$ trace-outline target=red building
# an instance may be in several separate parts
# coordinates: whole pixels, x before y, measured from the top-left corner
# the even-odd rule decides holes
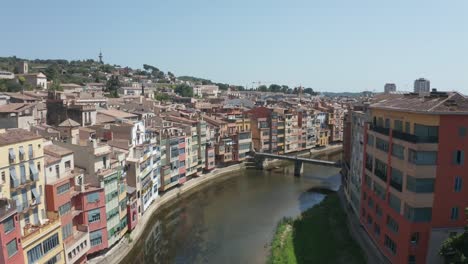
[[[127,196],[128,200],[127,207],[127,216],[128,230],[131,231],[135,228],[138,223],[138,197],[137,199],[135,188],[128,186],[127,189]]]
[[[6,199],[0,199],[0,242],[1,246],[0,255],[0,263],[11,263],[20,264],[24,263],[23,249],[21,245],[21,236],[20,225],[18,216],[16,212],[16,207],[14,202]]]
[[[443,263],[438,253],[442,243],[450,236],[464,231],[466,220],[464,209],[468,207],[468,183],[466,175],[468,161],[464,155],[468,150],[468,99],[457,93],[433,92],[426,96],[421,96],[413,94],[394,96],[389,100],[384,100],[370,106],[372,121],[372,125],[365,131],[364,168],[361,191],[362,195],[360,220],[366,231],[391,263]]]
[[[105,249],[108,248],[108,239],[106,227],[107,223],[105,204],[104,188],[98,188],[87,185],[85,185],[79,194],[75,199],[76,205],[82,212],[82,213],[78,220],[80,224],[87,225],[89,230],[90,246],[91,247],[87,254],[92,254]]]

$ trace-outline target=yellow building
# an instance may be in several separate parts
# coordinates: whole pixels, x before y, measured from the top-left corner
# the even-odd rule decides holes
[[[2,129],[0,132],[0,153],[4,153],[0,158],[1,191],[2,195],[15,201],[19,218],[24,254],[25,263],[44,263],[51,261],[50,263],[65,263],[59,216],[55,213],[48,213],[46,216],[45,205],[44,188],[45,184],[44,179],[44,162],[43,139],[39,136],[22,129]]]

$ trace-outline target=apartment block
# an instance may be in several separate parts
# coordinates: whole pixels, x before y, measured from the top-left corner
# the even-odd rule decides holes
[[[0,153],[6,153],[0,157],[0,170],[2,182],[2,195],[13,200],[16,206],[17,217],[21,236],[21,246],[24,252],[23,257],[25,263],[45,263],[49,261],[56,263],[65,263],[62,235],[60,228],[60,218],[58,214],[53,212],[46,212],[45,208],[44,189],[45,184],[44,179],[44,149],[42,137],[36,135],[22,129],[9,129],[0,131]],[[10,247],[14,248],[13,241]]]
[[[79,188],[78,182],[82,182],[84,176],[81,170],[75,169],[73,152],[67,149],[49,142],[44,144],[45,168],[44,175],[45,173],[46,207],[47,211],[52,211],[59,214],[60,218],[62,237],[64,245],[66,263],[85,263],[87,254],[91,247],[90,243],[88,226],[83,224],[81,220],[83,216],[83,206],[78,196],[79,192]]]
[[[466,224],[466,217],[463,211],[468,205],[468,188],[463,177],[466,171],[465,154],[468,150],[468,100],[462,95],[455,92],[440,92],[434,91],[425,96],[410,94],[396,96],[388,100],[382,100],[370,106],[371,125],[365,128],[364,167],[361,190],[360,220],[366,231],[386,257],[393,263],[443,263],[437,253],[443,241],[453,234],[463,232]]]

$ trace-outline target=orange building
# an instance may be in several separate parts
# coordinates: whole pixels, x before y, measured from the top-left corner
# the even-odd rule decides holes
[[[438,252],[442,242],[450,236],[463,231],[466,220],[463,209],[468,207],[468,182],[466,175],[468,161],[463,154],[468,151],[468,99],[457,93],[433,92],[424,97],[414,94],[400,95],[388,100],[383,100],[370,106],[372,120],[370,127],[366,128],[363,165],[365,169],[362,177],[360,220],[366,231],[391,263],[442,263]]]

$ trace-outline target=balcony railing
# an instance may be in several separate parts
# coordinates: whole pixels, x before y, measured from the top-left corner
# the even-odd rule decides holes
[[[438,143],[438,136],[418,136],[406,133],[401,131],[393,130],[392,133],[393,137],[399,139],[409,142],[416,143]]]
[[[371,125],[370,128],[370,130],[378,133],[383,134],[388,136],[390,131],[390,130],[391,129],[378,126],[375,126]]]

